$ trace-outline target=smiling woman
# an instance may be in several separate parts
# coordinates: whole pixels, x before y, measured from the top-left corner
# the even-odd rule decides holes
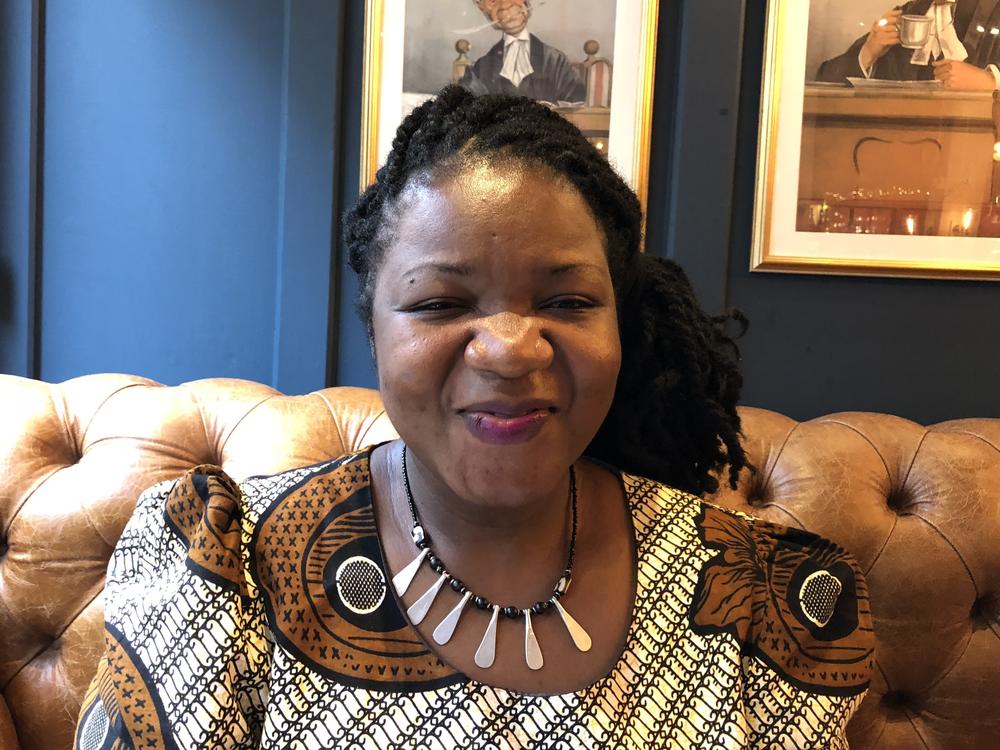
[[[466,504],[520,506],[533,497],[562,517],[564,508],[547,501],[551,494],[565,495],[566,468],[584,452],[610,408],[621,361],[614,292],[600,229],[577,190],[544,170],[512,164],[493,167],[477,162],[452,174],[411,184],[398,199],[396,238],[382,259],[373,300],[372,331],[378,362],[380,390],[393,423],[419,460],[419,467],[429,471]]]
[[[672,263],[641,256],[639,201],[576,128],[533,100],[473,95],[451,87],[404,120],[386,164],[345,221],[345,234],[360,283],[359,309],[368,326],[385,408],[401,439],[236,487],[219,469],[204,466],[144,494],[112,560],[108,592],[108,652],[82,713],[77,747],[100,748],[151,737],[161,746],[290,747],[845,748],[844,727],[867,689],[874,655],[865,579],[851,556],[824,539],[710,506],[697,497],[747,468],[735,410],[740,384],[735,345],[698,306],[683,273]]]

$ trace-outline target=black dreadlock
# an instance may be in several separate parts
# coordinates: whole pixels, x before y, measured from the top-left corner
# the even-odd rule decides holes
[[[728,465],[729,483],[735,488],[740,469],[750,466],[739,439],[740,421],[735,408],[742,383],[737,347],[723,327],[732,318],[746,328],[746,319],[736,310],[713,318],[700,309],[686,275],[676,263],[640,253],[641,209],[635,194],[573,124],[543,105],[524,97],[474,96],[459,86],[450,86],[414,110],[398,128],[391,151],[374,182],[345,216],[344,233],[350,265],[360,278],[358,312],[372,334],[372,297],[380,261],[393,236],[397,199],[411,181],[435,177],[487,157],[496,162],[530,164],[556,175],[578,189],[604,234],[609,266],[617,300],[623,359],[613,404],[587,454],[632,473],[644,475],[698,495],[718,490],[717,474]]]

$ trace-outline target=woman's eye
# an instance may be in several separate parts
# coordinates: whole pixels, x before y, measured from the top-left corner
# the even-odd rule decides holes
[[[544,307],[549,309],[564,310],[584,310],[591,309],[597,305],[589,299],[578,297],[561,297],[545,303]]]
[[[457,300],[439,299],[419,303],[409,308],[409,312],[422,313],[432,313],[453,312],[462,308],[462,303]]]

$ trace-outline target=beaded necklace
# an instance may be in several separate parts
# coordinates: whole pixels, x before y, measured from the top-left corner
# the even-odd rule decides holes
[[[541,669],[545,662],[531,623],[531,614],[542,615],[553,609],[558,612],[575,646],[582,652],[589,651],[592,645],[591,638],[559,601],[567,592],[571,582],[577,532],[577,493],[575,471],[571,465],[569,496],[572,521],[572,528],[566,566],[549,599],[536,602],[529,608],[521,608],[513,605],[501,606],[467,588],[461,580],[451,574],[438,556],[433,553],[428,537],[420,523],[407,471],[407,448],[404,443],[402,454],[402,476],[413,523],[411,537],[419,552],[417,556],[393,578],[393,584],[398,596],[402,599],[424,560],[439,577],[406,611],[410,620],[415,626],[424,620],[442,586],[447,584],[463,598],[441,621],[433,631],[433,639],[441,646],[449,642],[469,601],[473,601],[477,609],[492,611],[489,623],[475,656],[476,665],[484,669],[490,668],[495,661],[497,628],[500,613],[510,619],[524,618],[524,637],[525,659],[528,667],[533,670]]]

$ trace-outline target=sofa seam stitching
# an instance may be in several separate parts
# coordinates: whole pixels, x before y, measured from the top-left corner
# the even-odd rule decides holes
[[[384,407],[378,412],[365,428],[363,432],[359,436],[359,443],[364,444],[368,434],[381,417],[386,414]]]
[[[796,422],[787,432],[778,448],[774,454],[774,459],[767,471],[766,476],[762,481],[761,486],[763,487],[769,484],[775,468],[792,434],[799,429],[803,422]]]
[[[894,514],[892,526],[882,542],[880,547],[868,568],[864,572],[866,578],[869,576],[875,565],[881,557],[885,549],[886,549],[899,521],[899,514]]]
[[[825,424],[836,424],[844,427],[852,431],[864,440],[872,449],[879,458],[882,463],[891,488],[892,482],[892,474],[885,458],[870,438],[855,426],[852,424],[839,420],[820,420]]]
[[[322,393],[318,391],[310,395],[316,395],[325,405],[331,417],[331,420],[341,442],[342,449],[345,453],[349,451],[348,445],[343,433],[337,420],[337,417],[330,403]]]
[[[212,448],[209,444],[209,435],[208,426],[205,417],[204,410],[201,403],[193,389],[187,388],[188,394],[196,409],[202,425],[207,447]],[[221,468],[221,454],[216,450],[216,457],[220,463],[216,464]]]
[[[977,600],[979,599],[981,595],[976,581],[971,569],[958,549],[934,523],[920,515],[915,513],[906,513],[906,515],[921,521],[931,528],[952,550],[966,571],[975,591]]]
[[[94,419],[102,408],[103,409],[112,398],[127,389],[137,387],[156,387],[160,388],[167,387],[161,384],[151,385],[149,383],[130,383],[117,388],[107,395],[94,410],[89,419],[81,434],[80,441],[79,451],[82,456],[86,439],[86,438]]]
[[[41,487],[49,481],[53,476],[66,467],[64,466],[54,466],[51,471],[28,492],[10,516],[10,520],[0,534],[0,538],[7,540],[9,547],[10,531],[13,525],[25,506]]]
[[[970,630],[963,648],[960,654],[956,658],[942,673],[940,676],[924,688],[923,692],[929,692],[948,676],[958,665],[962,661],[970,646],[974,635],[974,631]]]
[[[994,450],[1000,453],[1000,446],[994,444],[982,436],[972,432],[963,430],[956,432],[946,432],[942,434],[959,434],[966,435],[974,439],[981,441]]]
[[[25,668],[46,651],[51,649],[52,645],[62,638],[63,636],[77,619],[96,599],[102,595],[105,589],[104,583],[98,587],[98,591],[78,609],[68,621],[66,625],[55,635],[50,643],[37,651],[27,658],[21,666],[14,672],[3,686],[0,686],[0,692],[4,692],[7,688]]]
[[[219,449],[219,458],[222,459],[224,453],[229,440],[243,421],[255,410],[263,404],[281,394],[269,394],[253,405],[238,419],[223,441]]]

